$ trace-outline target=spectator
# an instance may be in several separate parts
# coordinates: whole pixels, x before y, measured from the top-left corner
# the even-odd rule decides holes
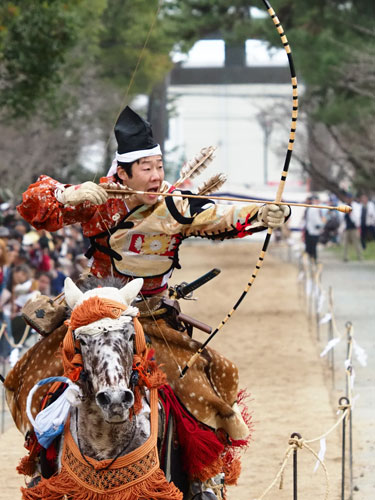
[[[31,226],[25,221],[21,220],[17,220],[14,225],[13,228],[13,229],[16,233],[21,235],[24,236],[27,232],[31,230]]]
[[[12,320],[16,315],[17,307],[15,303],[15,288],[16,284],[20,284],[24,280],[24,276],[20,271],[22,266],[14,266],[14,261],[19,252],[12,247],[8,253],[9,257],[8,262],[13,261],[10,267],[6,284],[3,288],[0,299],[0,308],[2,309],[3,319],[6,324],[6,328],[9,339],[13,342],[13,331]],[[7,341],[3,341],[1,357],[7,358],[11,351],[10,345]]]
[[[42,230],[40,232],[39,230],[40,237],[39,241],[42,249],[48,249],[48,254],[52,254],[54,250],[54,244],[52,235],[48,231]]]
[[[8,228],[4,226],[0,226],[0,239],[4,240],[8,240],[10,236],[10,232]]]
[[[343,242],[344,248],[343,259],[346,263],[348,259],[349,246],[352,245],[354,246],[357,256],[358,261],[363,259],[361,243],[360,242],[360,234],[359,230],[360,226],[360,205],[354,200],[354,196],[350,193],[348,193],[346,199],[346,203],[352,207],[352,212],[344,214],[344,223]]]
[[[0,238],[0,326],[5,322],[8,332],[10,329],[10,314],[8,317],[4,314],[3,309],[3,305],[6,297],[9,296],[6,292],[10,276],[9,257],[6,242],[5,240]],[[3,359],[8,357],[10,350],[9,345],[4,335],[0,339],[0,357]],[[5,291],[3,295],[4,289]]]
[[[324,220],[321,213],[321,210],[317,209],[307,208],[305,212],[305,250],[311,260],[316,264],[317,258],[317,246],[324,224]],[[313,195],[307,199],[307,203],[312,204],[319,204],[319,199],[317,195]]]
[[[20,243],[18,240],[9,240],[8,245],[8,252],[10,256],[10,260],[12,268],[17,266],[24,264],[30,265],[31,264],[28,252]]]
[[[88,265],[89,261],[84,254],[80,254],[78,255],[77,255],[75,260],[75,264],[77,271],[81,274],[83,274],[88,272]]]
[[[67,276],[73,277],[72,276],[76,271],[71,258],[69,257],[58,258],[58,266],[59,270]]]
[[[30,298],[34,295],[38,287],[36,280],[33,279],[31,267],[25,264],[14,267],[12,275],[12,292],[14,296],[14,305],[12,309],[12,316],[16,316],[20,315],[21,309]]]
[[[41,237],[30,246],[29,252],[30,260],[35,268],[39,271],[49,271],[51,267],[51,258],[49,254],[49,250],[48,245],[45,241],[41,241]]]
[[[51,294],[54,298],[55,297],[60,294],[63,290],[65,278],[68,276],[64,273],[63,273],[61,268],[59,262],[53,259],[51,259],[51,266],[50,273],[52,277],[51,286]]]
[[[52,278],[51,273],[50,273],[46,271],[39,271],[36,276],[37,284],[37,288],[39,292],[43,295],[50,296],[52,295],[51,290]]]
[[[7,247],[6,242],[2,239],[0,239],[0,294],[6,285],[9,273],[8,259],[9,259]]]
[[[341,220],[339,212],[333,210],[329,210],[325,218],[325,224],[321,235],[319,241],[325,245],[331,243],[338,245],[339,241],[339,231]],[[338,199],[335,195],[331,194],[329,197],[329,204],[332,206],[338,206]]]
[[[366,249],[366,242],[370,240],[375,240],[375,204],[368,199],[367,195],[363,194],[360,198],[361,207],[360,226],[360,237],[363,250]]]
[[[25,264],[14,267],[12,272],[11,295],[10,305],[11,311],[11,332],[14,343],[19,343],[23,337],[26,329],[26,324],[22,317],[21,312],[23,307],[29,299],[33,298],[37,293],[37,282],[33,278],[33,270],[29,265]],[[17,355],[16,349],[15,351],[16,355]]]
[[[55,260],[61,257],[65,257],[68,251],[68,246],[65,238],[60,232],[57,234],[53,234],[54,250],[52,255]]]

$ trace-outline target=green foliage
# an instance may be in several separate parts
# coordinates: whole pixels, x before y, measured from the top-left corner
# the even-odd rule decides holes
[[[339,95],[325,99],[330,101],[329,106],[320,106],[312,115],[316,121],[321,121],[328,125],[336,125],[341,123],[344,121],[350,123],[350,122],[354,123],[360,119],[363,115],[369,113],[369,103],[367,97],[352,95],[352,96],[340,94]]]
[[[291,44],[297,70],[297,75],[308,88],[308,98],[311,99],[309,110],[316,119],[328,125],[336,125],[349,120],[355,120],[360,115],[374,113],[374,95],[370,96],[367,88],[368,72],[372,71],[370,65],[355,65],[375,52],[375,39],[373,31],[374,7],[372,0],[362,0],[351,2],[344,0],[314,0],[301,0],[297,2],[290,0],[274,0],[274,8],[278,13]],[[264,34],[276,47],[278,42],[272,36],[273,27],[264,22]],[[351,85],[357,77],[358,81]]]
[[[131,86],[132,94],[149,92],[155,83],[161,81],[172,65],[169,54],[174,42],[165,34],[163,23],[157,20],[158,4],[157,0],[15,0],[0,7],[0,70],[1,86],[0,107],[13,118],[26,117],[36,112],[42,113],[50,119],[61,118],[63,111],[68,109],[78,95],[77,89],[90,68],[95,68],[97,76],[124,93],[132,79],[133,73],[136,69],[136,77]]]
[[[68,1],[56,0],[30,3],[24,0],[6,3],[1,9],[0,69],[3,88],[0,97],[0,106],[5,106],[12,110],[14,116],[19,116],[25,113],[34,111],[40,98],[51,99],[51,89],[62,81],[61,69],[65,61],[67,52],[72,48],[77,38],[78,23],[75,14],[79,1],[75,0]]]
[[[216,33],[230,43],[243,42],[249,37],[251,27],[250,10],[251,4],[257,6],[258,2],[250,2],[246,0],[233,0],[229,2],[226,0],[172,0],[164,3],[164,13],[167,33],[176,41],[176,46],[182,51],[188,51],[197,40],[204,38],[209,35]]]
[[[131,93],[149,93],[154,84],[162,80],[166,73],[170,70],[172,65],[169,56],[173,43],[165,34],[163,23],[157,20],[158,6],[158,0],[108,0],[108,5],[103,16],[103,30],[99,41],[100,49],[97,59],[99,74],[124,92],[132,81]],[[134,82],[131,80],[136,69],[136,74]]]

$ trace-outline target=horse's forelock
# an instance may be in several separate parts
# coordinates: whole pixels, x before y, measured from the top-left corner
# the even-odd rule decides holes
[[[95,276],[90,276],[79,281],[76,284],[81,291],[84,292],[100,287],[111,287],[121,289],[125,285],[124,281],[119,278],[113,277],[99,278]]]

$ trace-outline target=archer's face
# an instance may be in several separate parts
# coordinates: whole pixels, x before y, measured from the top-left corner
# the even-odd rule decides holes
[[[134,190],[147,192],[147,194],[140,194],[132,195],[127,203],[130,209],[142,204],[151,205],[156,204],[158,200],[158,195],[152,193],[160,191],[161,185],[164,179],[164,171],[162,158],[161,154],[148,157],[142,158],[137,162],[132,165],[132,177],[129,177],[123,169],[118,168],[118,175],[123,180],[124,184]]]

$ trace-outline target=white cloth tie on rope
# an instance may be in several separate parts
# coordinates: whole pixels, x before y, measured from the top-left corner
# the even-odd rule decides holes
[[[360,364],[361,366],[366,367],[367,365],[367,360],[368,356],[366,351],[353,339],[353,346],[354,352],[356,356],[357,360]]]
[[[326,440],[327,439],[323,438],[321,439],[320,440],[320,449],[318,455],[318,456],[320,460],[321,461],[317,460],[313,470],[314,474],[316,472],[320,464],[320,462],[323,462],[324,460],[325,455],[326,451]]]
[[[324,357],[331,349],[341,341],[341,338],[339,337],[335,337],[329,341],[323,350],[320,354],[320,357]]]
[[[317,307],[319,314],[322,311],[325,300],[325,295],[322,291],[318,298],[318,309]]]
[[[69,379],[65,377],[51,377],[41,380],[31,389],[27,397],[26,408],[27,415],[34,429],[38,441],[40,445],[47,449],[52,442],[58,435],[62,433],[66,421],[71,407],[77,404],[78,397],[81,393],[80,388]],[[35,392],[41,386],[53,382],[62,382],[69,385],[62,394],[50,405],[37,414],[35,421],[31,412],[32,399]]]
[[[359,399],[360,395],[361,394],[356,394],[356,396],[352,399],[351,406],[351,412],[353,412],[355,407],[356,401]]]
[[[330,313],[326,313],[324,317],[320,320],[319,324],[324,324],[329,322],[332,318],[332,314]]]

